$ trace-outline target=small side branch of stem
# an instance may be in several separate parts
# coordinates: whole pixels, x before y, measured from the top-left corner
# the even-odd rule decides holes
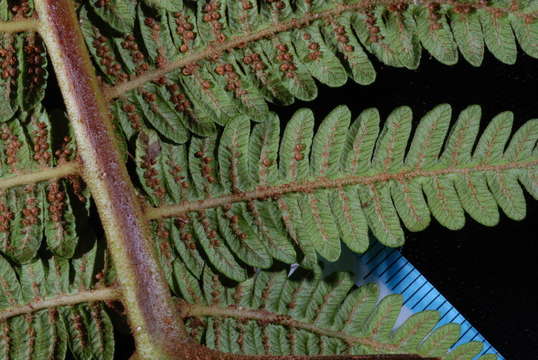
[[[241,192],[174,205],[169,205],[156,208],[150,208],[146,210],[146,217],[149,219],[157,219],[161,218],[179,216],[192,211],[196,211],[223,206],[233,203],[259,199],[264,199],[281,196],[290,193],[307,193],[319,189],[328,189],[356,185],[366,185],[393,180],[408,180],[420,177],[431,177],[444,175],[482,172],[486,172],[490,171],[495,172],[506,171],[512,169],[525,169],[538,166],[538,160],[532,160],[530,161],[510,163],[498,165],[479,165],[463,168],[449,168],[434,170],[412,170],[393,173],[383,173],[365,176],[354,176],[350,175],[335,179],[319,178],[314,178],[309,181],[288,183],[271,186],[260,186],[253,191]]]
[[[37,31],[39,24],[39,20],[31,18],[33,19],[23,19],[15,20],[4,22],[0,22],[0,33],[7,33],[26,32],[30,32]]]
[[[113,287],[104,288],[84,291],[72,294],[63,294],[49,299],[37,300],[26,304],[10,307],[0,311],[0,322],[4,321],[12,317],[23,314],[35,312],[44,309],[62,306],[71,305],[88,302],[109,301],[119,300],[121,294],[118,288]]]
[[[168,285],[152,244],[150,231],[140,203],[119,150],[108,106],[100,90],[95,72],[79,25],[74,2],[70,0],[34,0],[40,21],[39,31],[47,47],[74,133],[81,162],[81,175],[92,194],[106,237],[109,251],[116,268],[119,285],[122,291],[122,299],[140,358],[146,360],[170,360],[186,348],[189,340],[184,326],[173,303]]]
[[[214,44],[195,51],[177,60],[169,62],[166,66],[156,69],[148,71],[137,77],[125,82],[104,89],[105,93],[105,99],[110,100],[116,98],[129,91],[137,88],[148,82],[163,76],[167,73],[175,70],[233,49],[246,47],[245,45],[259,40],[264,38],[268,38],[280,33],[304,26],[307,26],[313,22],[336,17],[345,12],[358,12],[367,10],[377,5],[387,5],[395,2],[393,0],[364,0],[349,5],[338,4],[331,9],[318,12],[308,12],[304,16],[291,19],[287,21],[272,23],[265,28],[233,37],[221,44]],[[416,3],[426,6],[430,3],[434,2],[438,4],[451,4],[450,0],[404,0],[405,3]]]
[[[398,350],[398,345],[382,343],[374,340],[369,337],[356,337],[343,332],[319,327],[313,324],[296,320],[286,315],[277,314],[266,310],[251,309],[240,307],[230,307],[226,308],[215,306],[207,306],[196,304],[188,304],[181,301],[180,306],[183,317],[201,317],[206,316],[234,318],[244,320],[255,320],[265,324],[272,324],[281,325],[286,327],[306,330],[316,334],[340,339],[351,345],[361,344],[377,350],[382,350],[394,352]]]
[[[0,190],[2,190],[17,186],[37,183],[43,181],[56,179],[79,174],[79,166],[77,162],[73,161],[62,164],[52,168],[47,168],[25,173],[14,174],[8,177],[0,179]]]

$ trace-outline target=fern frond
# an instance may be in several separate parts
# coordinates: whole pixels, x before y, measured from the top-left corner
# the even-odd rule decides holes
[[[464,226],[466,212],[479,223],[493,227],[499,220],[498,206],[512,219],[521,220],[525,215],[525,200],[520,182],[536,199],[538,172],[538,120],[527,121],[508,142],[512,126],[512,113],[506,112],[495,117],[477,141],[481,110],[477,105],[464,109],[450,130],[451,106],[444,104],[434,108],[421,119],[411,141],[412,113],[409,107],[396,108],[379,131],[379,113],[374,109],[364,110],[350,126],[351,112],[344,106],[337,107],[322,121],[314,136],[314,116],[309,109],[298,110],[288,123],[280,140],[279,120],[275,115],[255,126],[250,134],[250,120],[242,115],[231,121],[218,136],[193,138],[185,145],[165,144],[153,130],[138,135],[136,156],[138,179],[154,208],[147,208],[147,215],[160,229],[159,236],[176,245],[176,249],[195,274],[200,274],[202,261],[193,251],[198,247],[218,270],[238,281],[244,280],[245,274],[236,261],[260,268],[269,268],[273,258],[286,263],[293,263],[303,259],[311,268],[316,262],[314,250],[329,261],[335,261],[340,255],[340,239],[355,252],[365,252],[369,242],[368,229],[385,245],[395,247],[404,243],[403,225],[411,231],[421,231],[430,224],[432,215],[443,226],[455,231]]]
[[[4,257],[0,257],[0,326],[3,335],[0,344],[0,358],[5,359],[64,359],[69,351],[76,360],[97,359],[112,359],[114,352],[114,339],[112,323],[101,301],[110,301],[119,298],[116,289],[101,287],[111,283],[106,280],[111,274],[104,276],[103,259],[104,254],[94,239],[86,239],[89,245],[93,242],[92,247],[71,260],[52,257],[47,259],[41,259],[25,265],[11,265]],[[98,272],[100,281],[96,282],[95,276]]]
[[[181,302],[182,316],[190,328],[192,337],[210,348],[227,353],[253,355],[323,355],[346,354],[350,355],[377,354],[415,354],[442,359],[472,359],[482,351],[482,343],[472,342],[451,349],[459,339],[460,333],[459,325],[452,323],[440,326],[437,311],[423,311],[412,316],[396,327],[403,301],[401,295],[389,295],[379,300],[379,290],[375,284],[369,284],[356,288],[348,273],[339,273],[327,279],[287,276],[285,271],[260,271],[253,277],[232,287],[223,286],[218,277],[205,267],[202,280],[197,280],[186,272],[178,280],[186,303]]]
[[[9,120],[18,112],[30,112],[39,105],[44,98],[48,75],[48,61],[43,43],[40,37],[35,31],[37,27],[37,21],[32,19],[33,9],[33,3],[27,2],[26,7],[18,7],[20,13],[13,13],[7,0],[0,2],[0,21],[4,22],[0,26],[0,60],[1,64],[0,79],[0,122],[5,122]]]
[[[81,209],[89,204],[87,197],[77,176],[79,166],[74,162],[75,154],[75,146],[70,137],[64,136],[59,126],[52,127],[48,114],[38,106],[33,112],[27,113],[22,112],[9,120],[0,124],[0,205],[0,250],[13,261],[20,263],[27,263],[33,260],[46,237],[47,248],[55,254],[67,258],[72,257],[78,242],[77,227],[84,223],[85,211]],[[79,219],[75,220],[75,213],[79,214]],[[57,121],[62,119],[55,116]]]
[[[373,55],[386,65],[414,69],[418,68],[423,48],[440,62],[451,66],[458,61],[459,53],[475,67],[481,64],[486,46],[502,63],[514,64],[517,54],[516,39],[527,54],[537,58],[538,20],[538,6],[536,1],[504,1],[452,3],[447,1],[407,2],[375,1],[267,1],[242,3],[234,0],[210,0],[193,3],[178,1],[173,4],[182,10],[172,10],[169,1],[160,5],[152,1],[112,1],[109,6],[97,7],[95,0],[83,6],[80,12],[81,25],[89,48],[105,82],[108,99],[118,98],[112,105],[117,118],[128,138],[143,128],[155,128],[161,136],[176,143],[186,143],[189,132],[204,136],[216,133],[215,123],[225,125],[240,112],[259,122],[268,114],[267,102],[290,104],[296,99],[312,100],[318,95],[315,79],[329,86],[342,86],[350,77],[359,84],[367,85],[375,80],[376,74],[367,52]]]

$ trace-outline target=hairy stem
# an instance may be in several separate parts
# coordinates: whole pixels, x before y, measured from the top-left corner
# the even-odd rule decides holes
[[[44,309],[62,306],[79,304],[79,303],[103,301],[111,301],[120,299],[121,294],[118,288],[114,287],[108,287],[99,289],[83,291],[73,294],[67,294],[59,295],[49,299],[37,300],[26,304],[10,307],[0,311],[0,322],[15,316],[23,314],[35,312]]]
[[[17,32],[36,31],[39,25],[38,19],[18,19],[20,20],[15,20],[4,22],[0,22],[0,33],[13,33]]]
[[[128,91],[138,88],[149,81],[154,80],[162,76],[171,71],[210,57],[215,54],[219,54],[232,49],[241,47],[246,44],[259,40],[266,37],[271,37],[278,33],[284,32],[310,23],[312,21],[338,15],[345,11],[364,9],[372,1],[364,0],[358,4],[348,5],[337,5],[333,9],[318,13],[309,13],[303,17],[280,23],[276,23],[264,29],[249,34],[233,37],[221,44],[207,46],[202,49],[180,59],[168,63],[164,66],[154,70],[148,71],[136,78],[119,84],[111,88],[105,89],[105,95],[107,99],[112,99],[117,97]]]
[[[146,209],[146,217],[149,219],[178,216],[189,212],[219,207],[236,202],[240,202],[258,199],[265,199],[273,197],[278,197],[290,193],[305,193],[320,189],[325,189],[336,188],[355,185],[365,185],[393,180],[409,180],[419,177],[431,177],[454,174],[463,174],[476,172],[497,171],[505,171],[511,169],[524,169],[538,166],[538,160],[510,163],[499,165],[478,165],[470,167],[459,167],[447,168],[436,170],[412,170],[395,173],[385,173],[368,176],[347,176],[337,179],[315,178],[310,181],[288,183],[272,186],[259,186],[256,190],[247,192],[240,192],[232,194],[190,202]]]
[[[136,194],[117,146],[109,112],[98,85],[97,79],[80,29],[72,0],[35,0],[41,24],[39,30],[47,46],[74,132],[81,161],[81,174],[91,192],[99,213],[106,236],[109,249],[117,272],[124,305],[141,359],[171,359],[183,350],[187,337],[183,322],[177,315],[163,272],[158,263],[150,239],[150,233]]]
[[[225,308],[216,306],[208,306],[197,304],[189,304],[182,302],[179,304],[183,317],[202,317],[204,316],[233,318],[243,320],[255,320],[265,324],[273,324],[280,325],[291,328],[302,329],[323,336],[338,338],[351,345],[364,345],[369,347],[378,351],[398,351],[398,345],[379,342],[374,340],[369,337],[360,337],[352,336],[347,333],[319,327],[311,323],[294,320],[291,316],[274,313],[266,310],[251,309],[240,307],[229,307]]]
[[[238,48],[244,48],[246,44],[252,43],[261,39],[273,37],[277,34],[310,25],[313,22],[320,20],[334,18],[345,12],[352,11],[358,12],[367,10],[379,5],[387,5],[396,2],[393,0],[363,0],[357,3],[348,5],[338,3],[331,9],[319,12],[308,12],[304,16],[285,21],[278,23],[273,23],[269,26],[263,29],[233,37],[226,41],[220,44],[212,44],[179,59],[171,61],[162,67],[146,72],[139,76],[131,80],[120,83],[112,87],[105,87],[105,97],[110,100],[139,87],[150,81],[155,80],[169,72],[211,57],[218,54]],[[431,2],[442,4],[452,4],[451,0],[403,0],[404,3],[415,3],[426,5]],[[476,2],[476,7],[483,7],[487,6]]]
[[[31,184],[65,177],[78,174],[79,170],[79,164],[76,162],[68,162],[52,168],[47,168],[25,173],[17,173],[7,177],[0,179],[0,190],[3,190],[12,187]]]

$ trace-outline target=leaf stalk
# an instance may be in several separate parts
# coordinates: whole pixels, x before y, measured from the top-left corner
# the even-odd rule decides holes
[[[178,354],[190,350],[185,345],[188,340],[184,325],[178,315],[162,270],[157,261],[155,252],[152,246],[150,232],[140,204],[120,153],[111,121],[111,115],[104,99],[79,26],[74,2],[70,0],[36,0],[35,4],[40,20],[39,31],[47,47],[56,74],[76,140],[81,162],[81,175],[91,192],[102,222],[122,294],[122,299],[137,347],[140,358],[146,360],[154,359],[165,360],[177,358]]]
[[[328,189],[356,185],[366,185],[394,180],[409,180],[420,177],[432,177],[444,175],[448,175],[465,174],[477,172],[496,172],[514,169],[524,169],[538,166],[538,160],[507,163],[496,165],[476,165],[469,167],[452,167],[435,170],[407,170],[395,173],[383,173],[371,175],[359,176],[354,176],[350,175],[336,179],[320,178],[315,178],[310,181],[288,183],[271,186],[260,186],[253,191],[236,193],[227,195],[174,205],[168,205],[155,208],[148,208],[146,211],[146,216],[149,220],[162,218],[179,216],[189,212],[219,207],[238,202],[278,197],[290,193],[307,193],[319,189]]]
[[[319,327],[314,324],[300,321],[294,319],[290,316],[273,313],[269,311],[261,309],[251,309],[240,307],[228,307],[208,306],[197,304],[188,304],[181,301],[180,306],[183,318],[192,317],[205,317],[203,316],[233,318],[241,320],[254,320],[264,324],[272,324],[281,325],[287,327],[305,330],[323,336],[338,338],[351,345],[364,345],[377,351],[386,351],[393,352],[398,350],[398,345],[378,342],[366,336],[362,337],[351,336],[343,332]]]
[[[278,23],[273,23],[269,27],[250,33],[233,37],[221,44],[213,44],[191,54],[166,64],[154,70],[150,70],[135,78],[112,87],[104,88],[106,100],[108,100],[116,98],[129,91],[137,88],[148,82],[163,76],[167,73],[172,71],[211,57],[236,48],[242,48],[247,44],[264,38],[268,38],[272,37],[276,34],[305,26],[314,21],[333,17],[337,16],[346,11],[358,11],[367,9],[376,4],[390,4],[392,0],[364,0],[358,3],[349,5],[338,4],[332,9],[316,13],[307,13],[305,16]]]
[[[40,22],[36,19],[18,19],[20,20],[15,20],[4,22],[0,22],[0,32],[3,33],[30,32],[37,31]]]
[[[52,168],[47,168],[25,173],[16,173],[0,179],[0,190],[4,190],[16,186],[32,184],[44,181],[56,179],[79,174],[79,166],[78,162],[72,161],[74,162],[67,162]]]
[[[73,294],[63,294],[47,299],[36,299],[35,301],[25,304],[10,307],[0,311],[0,322],[5,321],[11,317],[34,312],[45,309],[88,302],[109,301],[119,300],[121,293],[117,287],[108,287],[99,289],[83,291]]]

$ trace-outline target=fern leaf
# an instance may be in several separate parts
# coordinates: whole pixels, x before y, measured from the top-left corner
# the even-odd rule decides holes
[[[160,135],[176,143],[187,143],[186,130],[205,137],[215,131],[214,123],[224,125],[239,113],[258,121],[268,118],[268,101],[289,105],[295,99],[312,100],[318,95],[314,79],[333,87],[342,86],[350,76],[360,84],[371,84],[375,79],[375,69],[367,56],[368,51],[386,65],[414,69],[418,67],[423,48],[443,64],[452,65],[458,61],[458,48],[466,60],[475,66],[481,65],[485,45],[502,62],[513,65],[517,56],[517,40],[528,55],[535,56],[535,2],[509,6],[500,0],[486,5],[471,3],[459,4],[373,4],[369,7],[359,2],[343,5],[334,0],[311,6],[284,2],[276,7],[275,3],[264,3],[246,6],[234,1],[212,1],[177,4],[181,11],[172,10],[168,2],[162,5],[132,0],[121,0],[110,6],[97,7],[93,1],[81,7],[80,17],[85,38],[96,63],[109,86],[107,96],[124,105],[124,99],[137,98],[130,115],[143,112],[136,124],[156,128]],[[133,135],[132,125],[125,119],[126,114],[117,114],[118,120],[128,137]],[[128,9],[122,16],[112,16],[121,5]],[[112,104],[113,108],[124,106]]]
[[[484,10],[479,10],[480,20],[483,30],[485,43],[490,52],[500,61],[507,64],[514,64],[516,60],[517,54],[516,40],[511,28],[509,21],[505,13],[499,8],[494,7]]]
[[[417,35],[423,47],[435,58],[440,62],[446,65],[452,65],[458,62],[458,53],[457,44],[455,41],[446,18],[446,14],[442,11],[437,11],[435,22],[431,20],[432,9],[428,8],[417,9],[415,16],[417,24]]]
[[[537,46],[538,32],[538,26],[535,20],[535,15],[538,8],[538,3],[531,1],[527,2],[523,1],[518,5],[528,5],[518,14],[509,14],[509,20],[518,42],[522,49],[531,56],[536,58],[538,54]]]
[[[394,325],[402,306],[402,298],[398,295],[389,295],[379,301],[377,285],[369,284],[355,289],[348,273],[340,273],[326,279],[287,276],[285,271],[260,271],[253,277],[232,287],[223,286],[218,277],[209,270],[202,280],[191,279],[189,289],[185,297],[188,301],[194,293],[198,294],[207,288],[205,304],[198,302],[181,303],[186,309],[184,316],[192,321],[203,318],[203,332],[205,336],[200,338],[202,344],[214,349],[235,354],[266,355],[310,355],[359,354],[372,353],[383,354],[406,353],[428,355],[433,354],[441,359],[471,359],[481,351],[482,343],[473,342],[462,345],[449,352],[449,348],[459,339],[459,325],[449,324],[436,328],[440,315],[435,311],[425,311],[412,316],[395,329]]]
[[[496,355],[494,354],[486,354],[482,356],[478,359],[481,360],[493,360],[497,359]]]
[[[338,57],[343,62],[349,76],[357,83],[363,85],[368,85],[374,82],[376,77],[376,72],[365,51],[360,43],[358,38],[353,35],[352,22],[354,16],[350,13],[344,13],[337,19],[326,19],[326,25],[321,27],[327,45]]]
[[[472,359],[479,354],[483,346],[483,344],[479,342],[471,342],[459,346],[450,352],[446,359],[457,360]]]
[[[225,240],[222,235],[218,232],[218,222],[217,217],[218,215],[214,209],[209,209],[198,220],[195,214],[189,218],[193,223],[194,233],[211,262],[219,271],[225,274],[234,280],[239,281],[246,279],[246,272],[237,262],[229,248],[233,246],[236,251],[240,252],[245,260],[249,260],[246,256],[249,246],[248,244],[243,244],[232,235]]]
[[[375,110],[368,109],[350,126],[350,111],[342,106],[332,111],[313,134],[314,115],[307,109],[299,110],[288,123],[278,146],[276,117],[255,126],[251,135],[248,119],[242,116],[230,121],[219,138],[195,138],[187,145],[167,145],[167,153],[160,151],[159,137],[153,134],[155,155],[163,165],[172,161],[171,154],[189,154],[189,174],[184,173],[183,180],[200,194],[189,192],[180,197],[163,188],[161,206],[149,211],[150,218],[187,215],[195,221],[196,234],[210,262],[234,280],[242,278],[233,269],[236,260],[260,268],[270,267],[272,258],[288,263],[304,261],[308,268],[315,268],[314,250],[329,261],[335,261],[340,255],[340,239],[355,252],[364,252],[368,246],[368,227],[385,246],[400,246],[403,242],[403,225],[411,231],[420,231],[429,225],[431,215],[445,227],[455,230],[464,227],[466,212],[477,221],[489,226],[495,225],[499,218],[498,205],[510,218],[521,219],[525,213],[525,199],[519,181],[532,193],[537,163],[535,145],[538,138],[538,121],[532,120],[518,130],[509,142],[512,114],[507,112],[500,114],[491,121],[472,152],[477,137],[481,111],[479,107],[472,106],[462,112],[450,130],[451,107],[445,103],[428,112],[420,121],[410,141],[412,111],[404,106],[392,112],[378,136],[379,116]],[[156,166],[154,175],[155,183],[166,177],[162,167]],[[216,244],[222,249],[227,265],[213,255]],[[140,182],[148,181],[139,169]],[[153,203],[156,199],[146,185]],[[185,253],[185,245],[176,249]]]
[[[3,63],[2,72],[0,79],[0,83],[2,90],[2,95],[0,98],[0,122],[5,122],[11,119],[15,115],[18,110],[29,112],[39,105],[44,98],[48,74],[47,66],[48,62],[43,43],[39,35],[32,32],[23,32],[18,34],[6,33],[0,33],[0,54]],[[0,20],[5,21],[11,20],[12,16],[11,12],[7,11],[0,15]],[[29,7],[28,11],[29,15],[33,10]]]
[[[388,66],[417,69],[423,49],[445,65],[458,62],[458,49],[473,66],[481,63],[485,46],[502,62],[512,64],[516,60],[518,42],[523,51],[536,58],[536,1],[425,4],[321,0],[238,1],[234,0],[181,1],[163,0],[14,1],[0,0],[0,92],[0,357],[7,359],[113,359],[115,346],[113,322],[106,305],[121,299],[142,358],[162,357],[188,333],[193,340],[184,353],[196,349],[195,341],[231,354],[312,355],[386,353],[437,354],[447,360],[475,357],[482,345],[472,342],[451,350],[458,335],[454,326],[437,327],[436,312],[419,313],[395,329],[402,303],[401,295],[391,295],[379,300],[375,284],[355,289],[349,274],[322,279],[317,255],[334,262],[340,256],[341,241],[359,254],[368,248],[370,231],[386,245],[399,246],[404,242],[404,227],[415,232],[427,227],[432,217],[451,230],[463,227],[466,213],[488,226],[497,223],[500,208],[513,220],[525,217],[524,187],[536,197],[538,121],[528,122],[510,139],[512,115],[504,112],[491,122],[473,150],[478,134],[480,111],[476,106],[465,111],[449,133],[451,106],[441,105],[426,115],[412,135],[412,111],[406,107],[395,109],[380,131],[378,111],[366,109],[353,124],[349,108],[336,107],[317,128],[312,111],[301,109],[280,133],[280,120],[271,112],[269,103],[288,105],[297,100],[313,100],[317,95],[316,80],[331,87],[343,86],[350,76],[359,84],[371,84],[377,77],[369,56],[375,56]],[[53,68],[74,126],[71,130],[64,115],[43,109],[49,69]],[[91,189],[117,266],[116,270],[87,222],[94,209],[82,177]],[[312,271],[307,278],[301,269],[291,277],[279,269],[295,262]],[[168,286],[174,295],[184,297],[177,312],[168,296]],[[80,143],[80,154],[71,138],[73,131]],[[50,50],[50,65],[40,35]],[[97,77],[90,64],[89,52],[93,58]]]
[[[303,63],[310,74],[322,83],[332,87],[338,87],[344,85],[347,80],[347,74],[342,64],[326,44],[320,31],[319,27],[314,25],[294,32],[293,37],[293,41],[299,60]]]
[[[201,276],[204,262],[200,254],[194,239],[194,234],[192,222],[188,218],[184,217],[172,222],[168,234],[177,252],[185,265],[194,276],[198,278]]]
[[[399,327],[392,335],[394,341],[398,346],[406,351],[413,351],[418,347],[422,339],[426,337],[431,332],[438,322],[440,317],[438,313],[439,312],[426,310],[413,315]]]
[[[12,266],[4,257],[0,257],[0,267],[2,271],[2,289],[0,293],[0,313],[14,312],[15,316],[2,318],[1,325],[5,340],[0,346],[0,353],[4,359],[18,358],[39,359],[45,358],[64,359],[68,351],[73,355],[74,359],[112,359],[114,355],[114,338],[111,320],[101,303],[75,303],[79,299],[84,298],[83,294],[89,293],[96,287],[95,274],[103,269],[99,265],[103,260],[103,252],[99,250],[94,239],[92,248],[71,261],[55,258],[35,261],[31,264]],[[17,313],[16,308],[24,309]]]
[[[467,62],[476,67],[481,66],[484,56],[484,51],[485,47],[483,34],[479,16],[477,12],[466,12],[454,13],[454,12],[450,14],[450,25],[453,31],[454,39],[456,42],[460,51]]]
[[[460,326],[456,324],[450,323],[437,328],[419,345],[418,349],[418,353],[423,356],[443,356],[454,343],[458,340],[460,332]]]
[[[136,1],[130,0],[116,0],[105,4],[96,0],[89,0],[89,4],[94,12],[106,23],[110,25],[114,30],[125,33],[132,31],[135,22],[136,12]]]
[[[81,192],[79,180],[74,178],[68,179],[47,179],[50,181],[31,181],[42,171],[49,169],[73,159],[74,147],[69,137],[59,138],[59,129],[52,127],[47,113],[38,107],[33,112],[21,114],[3,123],[0,129],[3,140],[0,145],[1,181],[16,180],[18,175],[29,174],[29,181],[20,180],[19,186],[11,186],[0,193],[0,200],[2,216],[2,230],[0,234],[0,245],[4,254],[14,261],[20,263],[27,263],[33,260],[42,243],[46,242],[47,246],[54,254],[68,258],[73,256],[78,240],[75,211],[80,213],[79,224],[84,223],[85,213],[78,209],[86,205],[87,200]]]
[[[165,1],[157,0],[143,0],[143,3],[149,6],[153,7],[157,9],[164,9],[170,11],[181,11],[183,8],[183,0],[163,0]]]

